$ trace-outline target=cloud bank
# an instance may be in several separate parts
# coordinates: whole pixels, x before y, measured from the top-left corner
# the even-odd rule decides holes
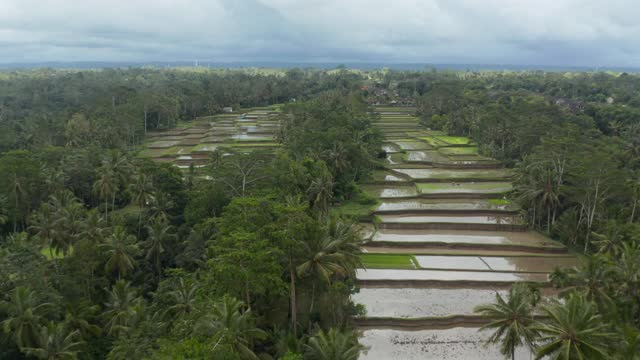
[[[636,18],[640,11],[640,1],[626,0],[321,0],[5,0],[0,2],[0,62],[92,61],[189,61],[196,59],[219,62],[242,61],[450,63],[640,67],[640,23]]]

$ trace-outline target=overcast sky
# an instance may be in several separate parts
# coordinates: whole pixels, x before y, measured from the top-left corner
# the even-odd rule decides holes
[[[91,61],[216,61],[351,62],[461,63],[492,64],[606,66],[640,67],[640,1],[636,0],[0,0],[0,62]]]

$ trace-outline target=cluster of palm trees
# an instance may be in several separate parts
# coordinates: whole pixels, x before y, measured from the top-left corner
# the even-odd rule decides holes
[[[516,283],[510,290],[506,299],[496,293],[496,303],[478,306],[474,311],[490,319],[488,323],[482,326],[481,330],[492,329],[494,330],[487,343],[500,343],[500,352],[514,360],[517,348],[524,347],[535,353],[536,359],[548,357],[567,360],[578,359],[606,359],[613,334],[609,332],[608,326],[599,315],[595,304],[580,293],[572,293],[565,298],[564,303],[556,301],[538,308],[539,294],[524,283]]]
[[[510,289],[507,299],[497,294],[495,303],[479,306],[474,310],[490,320],[483,328],[496,330],[489,338],[489,343],[500,343],[502,354],[514,358],[516,349],[520,347],[529,348],[538,358],[549,357],[557,359],[640,359],[640,272],[640,245],[636,240],[607,246],[601,252],[590,257],[581,266],[570,269],[557,269],[550,274],[551,283],[559,290],[558,297],[541,306],[539,292],[527,284],[517,283]]]

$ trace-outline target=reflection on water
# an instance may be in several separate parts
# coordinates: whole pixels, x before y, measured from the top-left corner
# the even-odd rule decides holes
[[[353,302],[365,305],[368,317],[402,317],[400,318],[446,316],[454,314],[463,315],[473,314],[473,308],[478,305],[490,303],[495,300],[496,291],[489,289],[467,289],[463,288],[457,289],[421,288],[370,288],[362,287],[358,293],[352,296]],[[504,295],[508,292],[501,289],[498,293]]]
[[[507,225],[521,224],[520,218],[517,216],[508,215],[480,216],[424,216],[400,215],[381,215],[380,217],[383,223],[458,223],[463,224],[467,223],[472,224],[509,224]]]
[[[364,329],[360,342],[369,349],[358,358],[362,360],[388,360],[392,359],[413,360],[435,359],[492,360],[505,358],[499,351],[499,345],[486,345],[487,340],[493,331],[481,331],[477,328],[456,327],[451,329],[410,331],[383,329]],[[528,360],[534,357],[527,348],[521,347],[515,351],[515,360]]]

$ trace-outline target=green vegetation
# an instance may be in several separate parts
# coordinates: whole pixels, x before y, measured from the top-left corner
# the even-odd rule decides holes
[[[490,163],[494,160],[473,156],[478,151],[512,168],[516,178],[512,200],[490,199],[494,205],[522,204],[530,226],[585,254],[586,264],[574,270],[554,272],[551,277],[564,301],[541,307],[520,289],[482,311],[493,316],[491,328],[499,330],[491,340],[501,343],[507,357],[518,344],[533,346],[539,355],[630,359],[637,355],[640,323],[640,230],[638,208],[640,201],[640,77],[634,74],[517,72],[491,73],[287,70],[129,69],[90,71],[40,69],[0,73],[0,310],[2,359],[65,358],[89,359],[260,358],[315,359],[328,352],[346,360],[356,359],[360,350],[350,317],[362,311],[349,300],[357,267],[414,268],[411,255],[360,254],[361,235],[352,218],[370,214],[377,203],[359,188],[385,160],[380,148],[383,137],[401,139],[416,136],[457,160]],[[223,150],[200,152],[199,165],[184,169],[138,157],[142,145],[157,142],[158,148],[141,151],[143,156],[172,155],[208,148],[169,134],[183,145],[145,137],[149,131],[187,128],[219,114],[224,106],[267,111],[266,105],[283,102],[273,120],[283,123],[276,140],[222,142]],[[421,122],[433,131],[416,131],[399,125],[414,123],[414,117],[372,115],[368,104],[393,102],[412,105]],[[451,191],[510,192],[508,183],[418,184],[421,192]],[[414,195],[415,187],[388,188],[388,195]],[[371,124],[387,123],[384,136]],[[536,308],[547,316],[541,320],[531,316]],[[238,114],[222,115],[227,123]]]
[[[478,148],[476,147],[446,147],[444,148],[440,148],[439,151],[444,154],[449,155],[463,155],[478,154]]]
[[[398,269],[412,269],[416,268],[415,261],[411,255],[395,254],[362,254],[361,257],[363,263],[366,268],[375,268]]]
[[[481,192],[504,193],[511,191],[512,187],[511,183],[485,182],[478,182],[474,183],[457,183],[453,184],[449,183],[417,183],[416,185],[420,193],[445,192],[449,191],[454,192],[472,192],[476,191]]]
[[[471,141],[469,138],[465,137],[445,136],[435,136],[437,139],[451,145],[465,145],[470,143]]]

